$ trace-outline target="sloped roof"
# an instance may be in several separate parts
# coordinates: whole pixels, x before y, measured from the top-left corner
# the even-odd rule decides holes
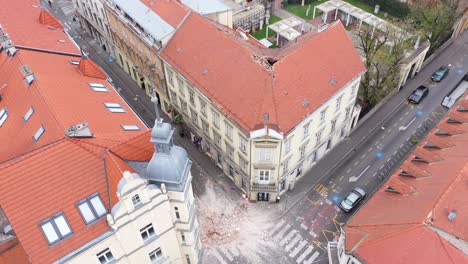
[[[452,136],[436,134],[442,124],[447,130],[454,126],[463,131],[468,131],[468,123],[448,123],[445,117],[430,133],[428,138],[441,137],[451,148],[423,148],[425,141],[421,142],[415,151],[424,152],[424,156],[439,157],[439,162],[430,164],[416,161],[412,161],[413,155],[409,155],[404,164],[410,164],[420,170],[429,173],[431,177],[417,178],[399,176],[400,171],[408,168],[398,169],[391,177],[388,183],[383,185],[376,193],[354,216],[344,227],[347,239],[350,231],[350,240],[346,242],[346,250],[357,256],[366,263],[426,263],[468,263],[468,256],[464,254],[457,244],[447,240],[431,228],[435,227],[443,233],[452,235],[454,240],[461,240],[468,241],[468,195],[468,184],[468,132]],[[385,192],[387,186],[397,181],[417,190],[409,195],[403,195],[399,193]],[[466,103],[468,99],[467,92],[461,99],[450,111],[449,116],[457,115],[466,117],[468,113],[457,111],[459,105]],[[450,212],[456,212],[456,218],[452,222],[447,218]]]
[[[364,65],[342,25],[338,23],[319,33],[308,33],[299,38],[297,43],[292,43],[287,47],[276,50],[259,48],[248,41],[241,40],[236,32],[207,20],[192,12],[161,53],[163,59],[179,71],[222,111],[247,131],[251,131],[264,122],[263,117],[265,113],[269,113],[269,124],[277,126],[280,132],[287,132],[326,101],[341,88],[365,71]],[[331,83],[332,78],[336,79],[336,85]],[[308,106],[303,105],[304,100],[309,102]],[[193,38],[193,32],[197,32],[197,37]],[[275,63],[270,67],[268,60]]]
[[[107,79],[107,76],[101,68],[95,63],[91,60],[86,57],[85,57],[80,60],[78,68],[81,73],[85,76],[93,78],[102,79]]]
[[[39,22],[44,25],[52,26],[59,29],[63,29],[64,28],[60,21],[52,15],[51,15],[49,11],[45,9],[42,9],[40,12],[39,18]]]
[[[123,177],[117,174],[108,175],[106,171],[107,157],[112,155],[109,150],[123,142],[132,147],[118,152],[122,155],[113,157],[112,164],[119,169],[117,173],[131,168],[125,165],[125,158],[135,158],[144,159],[149,154],[145,151],[135,154],[131,150],[147,150],[153,145],[144,139],[148,133],[145,124],[135,115],[131,109],[107,81],[82,75],[79,71],[78,66],[70,64],[69,60],[77,57],[21,48],[17,47],[17,53],[10,59],[4,52],[0,52],[0,78],[2,98],[0,109],[7,108],[8,118],[0,128],[0,178],[0,204],[30,262],[35,263],[51,263],[97,237],[109,229],[105,217],[90,225],[86,225],[76,207],[77,202],[97,192],[109,212],[113,201],[107,185],[112,184],[110,178]],[[0,23],[16,45],[23,45],[34,48],[80,54],[63,31],[49,29],[39,22],[39,9],[30,5],[37,1],[14,1],[0,8]],[[50,247],[40,229],[38,223],[59,212],[63,212],[73,232],[71,236]],[[68,138],[64,131],[72,126],[86,121],[94,137],[89,138]],[[26,65],[36,77],[28,87],[19,68]],[[126,113],[112,113],[106,108],[105,103],[119,103]],[[89,83],[100,83],[108,89],[104,92],[97,92],[90,87]],[[142,131],[124,131],[120,125],[138,125]],[[17,253],[11,251],[0,252],[0,260],[9,259]],[[35,142],[32,137],[42,124],[45,129],[41,137]],[[27,121],[22,118],[32,106],[35,111]],[[66,43],[55,45],[56,39],[65,39]],[[15,263],[20,263],[24,259],[15,259]]]

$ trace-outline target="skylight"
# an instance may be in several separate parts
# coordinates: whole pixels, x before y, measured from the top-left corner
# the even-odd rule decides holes
[[[105,103],[106,108],[111,112],[116,113],[124,113],[125,111],[122,106],[118,103]]]
[[[28,121],[33,114],[34,112],[34,108],[31,106],[30,108],[24,116],[23,119],[25,122]]]
[[[68,222],[63,213],[59,213],[43,221],[40,225],[44,235],[46,238],[49,244],[53,244],[71,235],[72,231],[68,223]]]
[[[89,83],[89,85],[94,91],[99,92],[107,92],[109,91],[105,85],[98,83]]]
[[[3,125],[8,117],[8,113],[6,109],[6,107],[3,107],[0,111],[0,128]]]
[[[45,130],[44,126],[42,124],[41,126],[34,135],[33,138],[33,140],[37,142],[39,139],[43,134]]]
[[[100,218],[106,215],[107,211],[103,203],[98,194],[95,194],[79,202],[78,205],[79,210],[86,224],[90,224],[94,222]]]
[[[137,125],[121,125],[122,128],[126,131],[139,131],[140,129],[141,128]]]

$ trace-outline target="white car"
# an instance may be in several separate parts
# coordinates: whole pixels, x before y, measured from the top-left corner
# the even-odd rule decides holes
[[[357,187],[350,192],[345,199],[343,199],[340,205],[340,207],[343,211],[348,212],[349,212],[362,200],[363,200],[366,194],[364,190],[358,187]]]

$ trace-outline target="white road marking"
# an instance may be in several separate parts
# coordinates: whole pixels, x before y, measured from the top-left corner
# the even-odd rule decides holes
[[[224,260],[223,258],[216,249],[215,249],[211,251],[212,255],[213,255],[218,259],[221,264],[227,264]]]
[[[281,238],[291,226],[289,225],[291,224],[288,224],[273,238],[276,240],[282,239]]]
[[[309,233],[309,234],[315,238],[318,236],[315,232],[314,233],[312,229]]]
[[[350,177],[349,182],[354,182],[358,180],[370,167],[370,165],[368,165],[357,177],[355,176]]]
[[[224,254],[228,259],[230,263],[231,262],[235,259],[233,257],[226,248],[222,247],[219,247],[219,248]]]
[[[294,235],[295,234],[297,233],[297,230],[294,229],[286,235],[281,241],[280,243],[279,243],[282,248],[286,243],[290,241],[290,240]]]
[[[312,264],[319,255],[320,253],[316,251],[309,259],[304,262],[304,264]]]
[[[287,252],[301,239],[301,235],[298,233],[294,239],[285,247],[285,251]]]
[[[366,155],[367,154],[363,154],[361,157],[362,160]]]
[[[238,247],[230,247],[229,250],[233,255],[234,256],[236,257],[240,255],[240,253],[238,249],[236,248]]]
[[[293,258],[305,247],[308,242],[306,240],[302,240],[300,244],[294,249],[295,250],[288,255],[292,258]]]
[[[296,261],[296,263],[301,263],[313,250],[313,246],[311,246],[309,245],[306,250],[302,253]]]
[[[282,218],[274,227],[270,233],[270,235],[273,235],[285,222],[284,218],[283,220]]]
[[[304,229],[305,230],[309,229],[308,228],[307,226],[302,223],[301,223],[300,227]]]

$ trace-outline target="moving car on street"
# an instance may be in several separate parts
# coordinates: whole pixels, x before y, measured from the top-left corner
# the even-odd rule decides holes
[[[431,77],[432,80],[436,82],[439,82],[446,77],[449,72],[449,68],[444,66],[441,66],[436,72],[435,71]]]
[[[361,200],[363,200],[366,194],[364,190],[358,187],[357,187],[353,189],[341,203],[340,206],[341,209],[346,212],[350,212]]]
[[[421,85],[415,90],[413,92],[408,98],[409,101],[414,104],[418,104],[428,95],[429,91],[430,90],[426,87]]]

